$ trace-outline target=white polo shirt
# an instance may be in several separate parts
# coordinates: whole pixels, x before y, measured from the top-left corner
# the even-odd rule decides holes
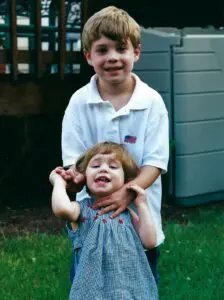
[[[129,152],[134,158],[140,167],[150,165],[162,169],[162,172],[166,172],[167,168],[169,153],[168,114],[161,96],[154,90],[140,80],[138,76],[132,74],[137,82],[133,93],[127,105],[116,111],[110,101],[106,101],[102,99],[98,91],[96,83],[97,74],[93,76],[89,83],[74,93],[71,98],[64,115],[62,126],[62,156],[64,165],[70,165],[75,163],[78,157],[91,147],[97,143],[106,141],[110,141],[125,145]],[[163,242],[164,238],[161,221],[161,177],[159,177],[147,191],[148,195],[148,201],[157,230],[157,246]],[[82,200],[86,193],[80,193],[77,200]]]

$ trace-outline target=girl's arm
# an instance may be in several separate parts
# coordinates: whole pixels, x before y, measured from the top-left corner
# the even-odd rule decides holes
[[[135,229],[139,235],[141,240],[144,247],[148,249],[154,248],[156,245],[157,240],[156,239],[156,230],[149,207],[147,203],[146,191],[135,184],[128,184],[128,189],[132,190],[136,193],[136,197],[134,201],[135,206],[137,210],[137,215],[133,210],[129,208],[130,213],[132,217],[132,221],[135,228]]]
[[[52,171],[49,178],[53,186],[52,197],[52,209],[54,214],[58,217],[64,219],[69,220],[74,223],[76,223],[80,214],[80,207],[78,203],[74,201],[70,201],[70,200],[66,192],[66,182],[54,171]]]

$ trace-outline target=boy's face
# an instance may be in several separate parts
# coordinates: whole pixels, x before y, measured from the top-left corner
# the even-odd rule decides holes
[[[93,67],[96,73],[99,77],[101,81],[109,83],[121,83],[129,77],[131,72],[133,68],[134,63],[139,60],[140,54],[140,44],[135,50],[132,44],[129,39],[125,42],[114,41],[104,36],[103,36],[93,43],[90,52],[86,51],[84,53],[88,63]]]
[[[116,159],[115,155],[111,153],[112,154],[98,154],[93,157],[88,164],[85,174],[86,176],[86,183],[91,195],[99,197],[105,196],[109,195],[114,192],[121,188],[124,184],[124,173],[122,165],[119,160]]]

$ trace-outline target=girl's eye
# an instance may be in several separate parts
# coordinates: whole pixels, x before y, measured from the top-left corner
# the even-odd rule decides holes
[[[99,167],[98,163],[97,165],[93,165],[90,167],[94,168],[98,168]]]
[[[118,168],[117,165],[110,165],[110,168],[113,169],[117,169]]]

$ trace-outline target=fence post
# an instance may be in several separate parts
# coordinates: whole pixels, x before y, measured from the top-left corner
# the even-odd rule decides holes
[[[13,81],[16,81],[18,78],[18,60],[17,41],[17,33],[16,26],[17,28],[16,17],[16,0],[12,0],[10,1],[9,2],[9,11],[10,29],[10,36],[11,54],[11,72]]]

